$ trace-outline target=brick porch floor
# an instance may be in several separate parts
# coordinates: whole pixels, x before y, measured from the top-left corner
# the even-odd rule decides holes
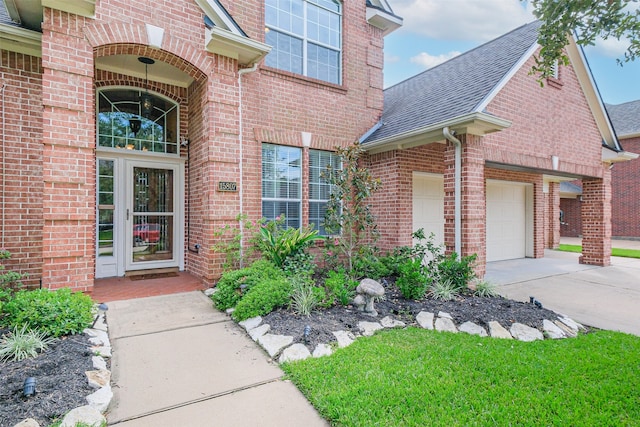
[[[206,289],[208,286],[203,284],[201,280],[185,272],[179,272],[177,276],[138,280],[132,280],[128,277],[121,277],[101,279],[95,279],[93,291],[90,294],[93,300],[99,303],[120,300],[139,298]]]

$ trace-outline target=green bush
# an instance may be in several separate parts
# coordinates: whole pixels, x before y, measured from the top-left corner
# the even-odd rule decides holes
[[[369,253],[355,257],[353,261],[353,277],[365,277],[377,280],[383,277],[389,276],[392,272],[382,260],[373,254]]]
[[[429,285],[430,285],[431,279],[423,271],[423,267],[421,259],[410,259],[399,266],[399,273],[396,284],[405,298],[415,300],[423,298]]]
[[[93,302],[90,297],[81,293],[72,293],[70,289],[65,288],[52,291],[45,289],[41,289],[30,291],[17,291],[12,298],[4,304],[3,310],[6,315],[2,320],[4,326],[13,327],[21,327],[27,325],[31,328],[40,330],[49,336],[58,337],[63,335],[79,333],[93,322],[92,312]]]
[[[322,300],[323,299],[319,299],[320,294],[314,290],[322,288],[315,287],[312,282],[307,281],[301,278],[289,279],[292,284],[291,298],[290,305],[292,310],[297,314],[309,316]]]
[[[301,276],[299,277],[311,278],[315,271],[314,256],[304,251],[299,251],[293,255],[287,257],[284,262],[282,268],[288,277]]]
[[[497,289],[496,285],[487,281],[482,280],[477,283],[475,287],[475,292],[477,296],[484,297],[493,297],[498,295]]]
[[[476,277],[473,268],[473,266],[477,257],[476,254],[462,257],[458,261],[458,256],[454,251],[437,265],[439,280],[445,282],[450,281],[455,288],[459,291],[467,288],[469,282]]]
[[[343,270],[330,270],[325,281],[325,288],[327,292],[327,307],[338,303],[345,306],[351,302],[355,295],[355,289],[358,284],[358,282],[349,278],[348,274]]]
[[[32,329],[27,329],[28,325],[24,324],[21,328],[16,327],[0,339],[0,361],[10,361],[8,360],[20,361],[28,358],[32,358],[37,356],[39,352],[46,350],[50,344],[55,340],[51,337],[47,337],[46,333]]]
[[[251,288],[260,283],[271,278],[276,279],[284,278],[284,273],[270,262],[265,260],[258,260],[249,267],[225,273],[221,277],[216,286],[217,290],[211,297],[216,307],[221,310],[225,310],[236,306],[241,299],[246,295]]]
[[[276,279],[272,278],[261,282],[252,287],[237,304],[232,316],[237,321],[242,321],[253,317],[266,315],[278,307],[285,306],[289,303],[292,290],[290,282],[285,278]]]
[[[450,280],[436,280],[432,285],[430,289],[430,293],[432,298],[440,300],[448,301],[453,299],[459,294],[459,290],[454,283]]]

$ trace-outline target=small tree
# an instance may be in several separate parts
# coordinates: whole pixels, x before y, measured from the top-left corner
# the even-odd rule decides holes
[[[378,237],[378,232],[375,218],[370,209],[369,198],[380,188],[380,180],[372,177],[368,169],[360,165],[361,157],[364,151],[358,142],[345,148],[339,147],[335,149],[341,160],[342,168],[338,170],[333,170],[329,167],[326,173],[332,188],[325,216],[325,229],[337,238],[329,241],[329,246],[335,246],[338,252],[346,258],[346,265],[348,272],[352,272],[354,258],[359,255],[367,254]]]

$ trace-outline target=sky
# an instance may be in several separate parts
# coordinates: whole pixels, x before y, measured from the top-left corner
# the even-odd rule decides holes
[[[389,87],[451,58],[493,39],[535,19],[527,2],[519,0],[388,0],[395,14],[404,19],[404,26],[385,37],[385,87]],[[640,99],[640,60],[626,63],[622,66],[618,65],[616,58],[622,58],[625,49],[624,42],[610,39],[600,41],[594,46],[585,47],[585,55],[593,73],[597,85],[605,103],[618,104]]]

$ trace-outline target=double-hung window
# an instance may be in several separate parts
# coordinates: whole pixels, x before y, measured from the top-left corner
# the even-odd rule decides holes
[[[269,220],[276,220],[280,215],[285,215],[284,227],[301,228],[302,176],[302,149],[295,147],[266,144],[262,146],[262,216]]]
[[[310,150],[309,153],[309,222],[319,231],[319,235],[329,235],[325,229],[324,224],[325,215],[332,188],[329,177],[330,173],[341,169],[340,158],[337,154],[328,151]]]
[[[337,84],[341,84],[342,8],[341,2],[334,0],[266,0],[265,13],[266,37],[266,43],[272,46],[272,51],[266,56],[266,65],[276,68]]]

